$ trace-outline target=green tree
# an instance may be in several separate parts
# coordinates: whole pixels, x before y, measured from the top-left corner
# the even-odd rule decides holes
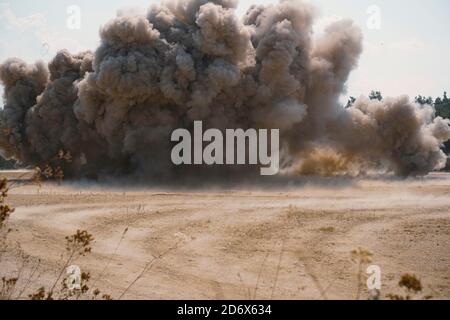
[[[444,92],[443,97],[439,97],[435,100],[434,104],[436,111],[436,116],[441,116],[439,117],[450,119],[450,100],[447,96],[447,92]]]
[[[371,100],[375,100],[382,101],[383,99],[383,97],[380,91],[376,91],[372,90],[369,96],[370,101]]]
[[[347,104],[345,108],[349,108],[354,105],[355,101],[356,103],[356,98],[352,96],[350,96],[348,100]]]
[[[425,96],[419,95],[416,97],[415,98],[415,102],[421,105],[433,105],[434,103],[433,98],[431,97],[426,98]]]

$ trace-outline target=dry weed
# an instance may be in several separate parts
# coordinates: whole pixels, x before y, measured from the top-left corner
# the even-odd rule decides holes
[[[357,263],[357,287],[355,297],[356,300],[360,300],[362,289],[364,285],[363,282],[363,267],[372,262],[373,254],[369,251],[360,247],[351,251],[351,259],[356,265]]]
[[[420,296],[423,290],[423,286],[421,280],[414,275],[409,273],[402,275],[400,280],[398,284],[399,288],[403,290],[405,294],[387,294],[387,298],[391,300],[416,300],[414,299],[427,300],[432,299],[431,295]]]

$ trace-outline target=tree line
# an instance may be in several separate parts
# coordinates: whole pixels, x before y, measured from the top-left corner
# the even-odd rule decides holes
[[[440,116],[441,117],[446,119],[450,119],[450,100],[447,95],[447,92],[444,92],[443,96],[441,97],[434,98],[430,96],[426,97],[427,96],[417,95],[414,99],[415,102],[421,105],[430,105],[434,107],[436,111],[436,117]],[[383,101],[383,94],[379,91],[372,90],[369,95],[369,99],[374,100]],[[356,101],[356,98],[351,96],[348,100],[346,107],[347,108],[351,107]]]

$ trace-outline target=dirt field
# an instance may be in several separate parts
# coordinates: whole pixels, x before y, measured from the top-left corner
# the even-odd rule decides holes
[[[374,254],[373,264],[380,266],[382,273],[382,295],[401,292],[397,286],[400,276],[407,272],[417,274],[424,286],[424,293],[437,299],[450,298],[450,174],[434,174],[425,178],[407,181],[375,179],[341,181],[332,179],[316,183],[267,189],[222,190],[170,192],[157,190],[127,189],[121,190],[83,184],[76,184],[60,186],[49,184],[14,187],[7,201],[17,209],[10,220],[14,230],[11,239],[20,243],[26,254],[42,259],[42,273],[34,287],[48,285],[55,278],[57,267],[64,249],[64,238],[79,229],[89,230],[96,238],[92,254],[75,262],[85,271],[89,271],[94,280],[104,273],[95,285],[116,298],[129,286],[149,263],[147,271],[130,289],[123,299],[315,299],[330,298],[351,299],[355,298],[357,266],[350,259],[351,250],[362,246]],[[18,267],[10,261],[0,273],[11,273]],[[124,228],[129,228],[128,232],[120,243]],[[103,271],[109,260],[109,267]]]

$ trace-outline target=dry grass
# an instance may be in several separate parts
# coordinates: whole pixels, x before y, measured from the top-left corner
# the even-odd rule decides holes
[[[180,239],[177,243],[165,251],[158,255],[153,257],[153,259],[148,262],[143,269],[136,277],[126,288],[119,296],[118,299],[119,300],[123,299],[130,290],[139,280],[143,278],[145,274],[151,270],[156,262],[162,259],[170,253],[178,249],[180,244],[184,241]]]
[[[414,275],[409,273],[402,275],[398,285],[401,290],[403,290],[403,294],[387,294],[387,298],[391,300],[429,300],[433,298],[431,295],[423,295],[423,286],[421,280]]]
[[[89,285],[91,280],[91,274],[87,272],[80,273],[80,283],[74,287],[73,279],[67,271],[75,263],[77,258],[85,256],[92,252],[92,246],[94,239],[93,235],[85,230],[77,230],[74,234],[65,238],[66,242],[66,252],[62,255],[64,262],[60,265],[58,273],[50,288],[41,287],[26,296],[32,300],[71,300],[88,299],[95,300],[100,298],[104,300],[112,300],[111,295],[102,293],[98,288],[92,290]],[[28,258],[20,255],[18,262],[23,265],[19,270],[17,277],[3,277],[1,282],[0,293],[0,300],[6,300],[19,299],[23,298],[23,294],[28,290],[33,282],[36,282],[36,275],[40,266],[40,261],[31,267],[27,277],[22,278],[24,270],[28,263]],[[0,182],[0,266],[2,261],[1,258],[8,248],[8,235],[13,231],[8,226],[9,217],[15,210],[5,203],[11,185],[8,187],[8,181],[5,179]],[[36,168],[33,182],[39,183],[44,179],[48,180],[53,179],[60,183],[64,177],[60,167],[54,169],[48,164],[44,169]],[[155,262],[162,259],[168,254],[178,248],[178,243],[166,251],[153,258],[121,294],[118,299],[122,299],[132,287],[135,284],[152,268]],[[128,226],[124,231],[121,238],[114,251],[106,263],[101,273],[94,283],[94,285],[105,276],[113,258],[117,252],[128,231]],[[17,296],[13,296],[20,282],[25,283]],[[71,160],[70,156],[60,151],[60,157],[66,161]],[[18,251],[22,254],[21,250]]]
[[[331,227],[323,227],[318,230],[325,233],[333,233],[337,230],[335,228],[330,226]]]
[[[66,237],[66,246],[65,258],[59,269],[58,274],[48,291],[45,287],[41,287],[26,296],[32,300],[45,300],[96,299],[100,297],[106,300],[110,300],[111,296],[107,294],[102,295],[99,289],[91,290],[89,284],[91,277],[90,273],[84,272],[80,274],[80,285],[76,287],[72,288],[73,283],[70,283],[71,278],[67,271],[70,266],[76,261],[77,257],[85,256],[91,253],[94,237],[88,232],[84,230],[79,230],[72,235]],[[14,211],[6,202],[10,188],[16,183],[8,184],[8,180],[4,179],[0,183],[0,266],[2,262],[3,255],[9,251],[16,251],[16,263],[19,267],[16,276],[7,277],[5,276],[1,277],[0,300],[16,300],[23,299],[23,296],[40,277],[39,271],[41,263],[40,260],[32,262],[31,257],[25,255],[18,243],[13,250],[9,250],[10,248],[8,237],[13,230],[8,227],[9,218]],[[48,168],[42,174],[40,170],[35,171],[39,177],[43,174],[50,174],[51,170],[53,176],[60,177],[58,170],[53,171]],[[108,266],[106,265],[105,272]]]
[[[351,260],[355,263],[357,264],[357,287],[355,296],[355,300],[360,300],[363,287],[364,286],[363,281],[363,268],[372,262],[372,260],[373,254],[369,251],[365,249],[361,248],[358,248],[351,251]]]

